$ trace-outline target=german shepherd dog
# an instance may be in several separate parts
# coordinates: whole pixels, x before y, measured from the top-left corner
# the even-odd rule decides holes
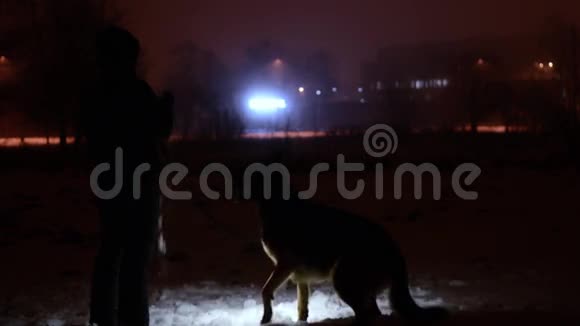
[[[358,216],[332,208],[297,199],[284,200],[279,196],[274,196],[269,200],[260,199],[259,204],[262,226],[262,239],[263,248],[274,264],[274,269],[261,291],[264,308],[261,324],[272,322],[272,301],[276,290],[289,279],[296,283],[298,296],[298,320],[305,322],[308,318],[309,287],[311,283],[331,281],[339,297],[354,310],[356,325],[368,325],[381,316],[376,300],[377,295],[390,286],[390,300],[393,310],[405,319],[416,321],[429,321],[441,319],[447,315],[446,310],[438,307],[422,308],[417,305],[410,294],[405,260],[399,248],[383,227]]]

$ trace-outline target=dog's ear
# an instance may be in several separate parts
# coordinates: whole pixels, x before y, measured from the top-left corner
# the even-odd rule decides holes
[[[248,180],[244,179],[244,198],[257,201],[260,201],[264,199],[265,189],[265,178],[263,174],[259,173],[254,173]],[[248,192],[250,197],[247,198]]]
[[[237,202],[244,200],[244,169],[238,168],[236,168],[231,170],[232,180],[232,199]]]

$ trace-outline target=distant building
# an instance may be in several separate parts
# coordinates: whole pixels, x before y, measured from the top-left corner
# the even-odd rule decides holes
[[[490,40],[475,40],[417,45],[393,46],[380,49],[374,61],[363,64],[361,72],[364,87],[369,90],[367,100],[382,108],[393,124],[412,129],[453,129],[466,124],[488,123],[492,124],[503,123],[508,120],[505,106],[513,105],[514,94],[533,83],[540,84],[557,98],[562,89],[559,63],[551,51],[535,38],[521,38]]]

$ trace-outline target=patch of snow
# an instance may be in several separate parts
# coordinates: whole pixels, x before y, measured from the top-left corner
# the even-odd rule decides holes
[[[260,301],[255,299],[259,296],[259,289],[250,287],[241,287],[225,288],[215,284],[207,284],[200,287],[193,286],[177,289],[165,290],[160,301],[151,308],[151,318],[153,326],[236,326],[257,325],[261,319],[263,306]],[[347,318],[353,316],[352,310],[338,298],[332,289],[328,287],[322,287],[311,294],[309,305],[309,322],[317,322],[329,319]],[[274,302],[274,311],[273,322],[278,323],[295,323],[297,319],[297,306],[295,290],[281,289],[276,295]],[[443,300],[428,300],[424,298],[428,293],[421,289],[413,289],[413,294],[420,305],[432,305],[441,304]],[[390,314],[391,311],[386,294],[378,298],[378,303],[383,313]]]
[[[58,319],[50,319],[46,321],[45,325],[48,326],[64,326],[66,324],[65,321]]]

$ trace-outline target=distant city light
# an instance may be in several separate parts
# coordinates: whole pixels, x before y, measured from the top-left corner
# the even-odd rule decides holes
[[[441,79],[419,80],[411,80],[410,83],[410,87],[413,89],[434,88],[444,88],[448,86],[449,84],[449,80],[444,78],[445,79]],[[400,85],[399,81],[394,84],[398,88]]]
[[[264,114],[274,113],[280,110],[287,108],[286,100],[276,97],[264,97],[261,96],[257,97],[253,97],[248,101],[248,105],[249,109],[257,113],[266,113]]]
[[[337,91],[337,87],[333,87],[332,90],[333,93],[336,93]]]
[[[364,90],[363,87],[360,87],[356,90],[360,93],[363,93]]]
[[[8,60],[7,57],[2,55],[1,57],[0,55],[0,63],[2,64],[7,63]]]
[[[20,138],[16,137],[6,138],[0,138],[0,147],[9,147],[32,146],[41,146],[58,145],[61,141],[60,137],[52,136],[50,137],[28,137]],[[66,144],[73,144],[75,141],[75,137],[66,137],[65,140]]]
[[[361,97],[360,102],[362,104],[366,103],[366,101],[363,97],[362,99]]]
[[[485,60],[483,58],[479,58],[477,61],[478,66],[479,65],[483,65],[485,64]]]
[[[303,87],[299,87],[298,90],[300,93],[304,93],[305,92],[305,88]]]
[[[317,96],[320,96],[322,94],[321,90],[317,90],[316,93]]]
[[[540,62],[538,65],[539,68],[542,69],[545,67],[544,63]]]
[[[283,64],[283,63],[282,59],[278,58],[274,60],[274,65],[279,66]]]
[[[551,69],[552,68],[554,67],[554,63],[553,62],[549,62],[548,65]]]

